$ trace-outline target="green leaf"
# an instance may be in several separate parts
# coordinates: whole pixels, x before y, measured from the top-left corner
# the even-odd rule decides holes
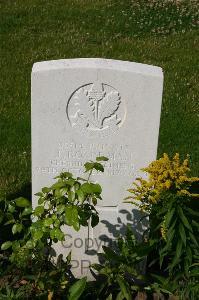
[[[33,236],[33,240],[37,240],[36,241],[41,239],[43,236],[43,231],[38,229],[39,230],[34,231]]]
[[[36,196],[42,197],[43,195],[43,193],[41,192],[35,193]]]
[[[57,227],[55,228],[60,227],[60,220],[58,218],[56,221],[55,219],[54,226],[55,227]]]
[[[102,191],[102,189],[100,185],[99,184],[89,183],[85,183],[83,184],[82,184],[81,188],[84,193],[89,194],[100,194]]]
[[[62,196],[61,192],[60,192],[62,188],[61,189],[60,188],[54,189],[53,188],[55,195],[54,193],[55,197],[59,198],[63,197]]]
[[[53,224],[53,222],[52,218],[46,218],[44,221],[44,226],[48,227]]]
[[[44,203],[45,199],[44,197],[40,197],[38,201],[39,206],[40,205]]]
[[[184,214],[182,208],[179,206],[177,207],[179,216],[183,223],[185,227],[191,231],[192,231],[192,228],[189,223],[188,220]]]
[[[61,204],[57,206],[57,210],[61,215],[63,213],[65,209],[65,205],[63,204]],[[55,214],[55,216],[56,216],[56,215]]]
[[[174,208],[166,214],[165,219],[165,226],[168,228],[170,224],[170,223],[175,211],[175,208]]]
[[[183,243],[182,245],[182,240],[181,239],[179,240],[178,241],[176,249],[176,254],[177,258],[181,258],[180,257],[182,253],[182,249]]]
[[[12,219],[8,221],[3,225],[7,225],[15,223],[15,219]]]
[[[199,247],[199,245],[196,239],[192,233],[190,232],[189,231],[189,235],[192,241],[196,246],[197,247]]]
[[[51,191],[51,188],[45,187],[42,188],[42,193],[47,193]]]
[[[92,194],[93,192],[92,188],[92,184],[90,183],[86,183],[82,184],[81,188],[84,193],[88,194]]]
[[[121,290],[117,295],[116,300],[122,300],[126,298],[124,296]]]
[[[77,231],[79,231],[80,227],[80,224],[78,219],[76,220],[74,220],[73,224],[72,224],[74,229]]]
[[[171,247],[171,245],[172,244],[168,243],[163,248],[159,250],[160,260],[160,267],[162,263],[164,258],[168,251]],[[157,261],[157,260],[158,259],[154,260]]]
[[[69,292],[69,296],[68,300],[78,300],[82,294],[86,286],[86,280],[87,278],[85,277],[81,279],[76,282],[70,287]]]
[[[32,208],[31,207],[27,207],[23,210],[22,215],[23,216],[24,216],[28,215],[32,213]]]
[[[120,276],[118,276],[117,279],[119,285],[124,297],[127,299],[125,300],[130,300],[132,299],[130,290],[127,282]]]
[[[116,261],[116,262],[120,260],[120,256],[114,252],[111,248],[106,246],[102,246],[103,250],[105,254],[108,259]]]
[[[66,185],[72,187],[75,183],[75,179],[71,178],[65,181],[65,183]]]
[[[68,193],[68,187],[63,187],[65,188],[61,188],[60,191],[60,195],[63,196]]]
[[[73,206],[71,205],[67,205],[65,209],[65,220],[68,225],[71,226],[73,222]]]
[[[81,177],[77,177],[77,180],[80,180],[86,182],[88,181],[86,179]]]
[[[173,294],[168,290],[161,288],[160,291],[166,294],[171,295]]]
[[[194,211],[193,209],[186,207],[185,208],[186,212],[187,211],[192,215],[199,217],[199,212],[198,211]]]
[[[44,290],[45,288],[44,284],[40,279],[38,282],[38,287],[39,285],[40,289]]]
[[[54,237],[58,239],[60,241],[62,241],[64,238],[64,233],[58,228],[57,227],[54,231]]]
[[[97,271],[99,272],[102,268],[102,266],[103,265],[99,264],[95,263],[97,264],[92,264],[91,267],[92,268]]]
[[[91,183],[92,188],[92,192],[95,193],[100,194],[102,191],[102,189],[100,185],[99,184],[95,184]]]
[[[15,206],[14,206],[10,204],[8,206],[8,210],[11,214],[12,213],[15,211]]]
[[[72,173],[68,172],[62,172],[60,175],[55,177],[55,179],[58,178],[72,178]]]
[[[107,157],[103,156],[98,156],[100,157],[96,157],[96,161],[108,161],[109,159]]]
[[[193,264],[192,263],[193,256],[191,248],[188,246],[187,246],[186,250],[187,258],[189,262],[189,265]]]
[[[94,162],[86,162],[84,165],[86,172],[87,172],[93,169],[94,165]]]
[[[91,219],[91,224],[92,228],[96,226],[99,222],[99,218],[98,215],[94,214],[92,214]]]
[[[55,229],[57,228],[54,228],[50,230],[50,238],[54,240],[55,238]],[[56,240],[57,240],[57,239],[56,238]]]
[[[97,198],[93,197],[92,198],[92,202],[95,207],[97,204]]]
[[[167,244],[170,244],[174,237],[175,233],[176,232],[174,228],[173,228],[167,232]]]
[[[68,191],[68,198],[69,202],[74,202],[75,198],[75,193],[72,191]]]
[[[80,227],[78,215],[78,210],[76,206],[72,205],[68,205],[65,210],[65,219],[66,223],[70,226],[73,226],[76,231],[78,231]]]
[[[88,226],[88,219],[90,218],[91,214],[90,208],[89,207],[87,211],[87,208],[85,209],[86,208],[82,209],[81,208],[78,210],[79,220],[80,224],[83,226]]]
[[[39,216],[43,214],[44,212],[44,206],[37,206],[34,211],[34,215],[37,216]]]
[[[28,249],[33,249],[34,247],[35,246],[33,241],[32,240],[28,240],[30,241],[27,241],[26,246]]]
[[[17,224],[14,224],[12,227],[12,233],[15,234],[17,233]]]
[[[29,207],[30,205],[29,199],[28,201],[26,198],[20,197],[14,200],[17,206],[20,207]]]
[[[70,264],[72,256],[71,251],[70,251],[66,258],[67,263]]]
[[[14,224],[12,228],[12,233],[15,234],[18,232],[19,234],[21,232],[23,228],[22,224]]]
[[[192,220],[192,222],[193,226],[197,227],[199,230],[199,223],[194,220]]]
[[[96,162],[95,164],[94,162],[94,169],[101,172],[104,172],[104,166],[100,163]]]
[[[183,224],[182,226],[182,222],[181,224],[180,222],[179,229],[180,236],[185,246],[186,246],[186,234]]]
[[[18,251],[19,250],[21,246],[20,247],[20,242],[17,240],[16,240],[12,242],[12,247],[13,251]]]
[[[179,259],[176,254],[174,258],[172,261],[173,262],[169,264],[168,268],[171,272],[175,266],[179,263]]]
[[[164,285],[164,284],[166,281],[165,277],[155,274],[151,274],[152,278],[155,278],[157,280],[155,281],[162,284],[160,285]]]
[[[61,190],[62,189],[55,189],[54,191],[55,195],[54,193],[55,197],[59,198],[62,197]]]
[[[72,173],[68,172],[65,172],[61,174],[66,178],[72,178],[73,174],[72,176]]]
[[[82,204],[85,198],[84,192],[80,189],[76,191],[78,199]]]
[[[62,181],[58,182],[57,182],[51,186],[51,189],[56,190],[56,189],[60,189],[66,186],[66,184]]]
[[[180,257],[182,253],[182,247],[183,243],[181,239],[179,240],[178,241],[176,248],[176,252],[174,257],[172,261],[169,265],[170,272],[172,270],[173,270],[174,267],[179,263]]]
[[[1,246],[1,250],[6,250],[12,246],[12,242],[11,241],[8,241],[4,242]]]

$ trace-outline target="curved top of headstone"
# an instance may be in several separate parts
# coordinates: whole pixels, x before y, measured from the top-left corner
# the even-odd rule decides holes
[[[161,77],[163,76],[162,72],[162,68],[155,66],[127,61],[109,59],[99,58],[79,58],[75,59],[66,59],[54,60],[38,62],[34,64],[32,69],[32,73],[61,69],[76,68],[96,68],[120,70],[128,72],[140,73],[148,75]]]

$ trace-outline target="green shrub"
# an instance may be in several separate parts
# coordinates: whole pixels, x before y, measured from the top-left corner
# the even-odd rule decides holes
[[[148,179],[137,178],[133,188],[128,191],[132,194],[126,200],[139,208],[148,214],[149,218],[149,230],[147,238],[149,243],[154,245],[153,253],[148,255],[153,259],[147,263],[151,266],[158,261],[160,269],[158,271],[165,276],[160,279],[161,285],[165,279],[166,285],[172,293],[181,294],[181,289],[186,295],[186,288],[195,282],[199,290],[198,274],[196,277],[191,270],[192,266],[198,265],[199,259],[199,238],[198,234],[199,224],[198,219],[199,215],[199,211],[193,209],[199,199],[199,194],[192,191],[192,186],[199,182],[199,178],[195,177],[189,177],[188,173],[190,170],[188,166],[188,158],[181,163],[178,153],[171,160],[166,153],[162,158],[151,163],[148,167],[142,170],[149,174]]]
[[[106,157],[97,157],[95,162],[92,161],[85,163],[85,170],[88,174],[88,178],[74,178],[72,174],[68,172],[62,173],[56,177],[57,181],[52,186],[42,188],[41,192],[37,193],[39,205],[32,210],[30,202],[26,199],[21,197],[9,202],[2,199],[1,226],[5,226],[12,225],[11,230],[13,235],[12,239],[4,242],[1,246],[2,253],[1,262],[2,272],[5,278],[9,278],[10,287],[13,288],[24,283],[31,283],[32,287],[29,297],[37,296],[50,298],[54,297],[59,297],[69,290],[69,299],[78,299],[83,289],[84,281],[79,281],[72,288],[71,285],[74,280],[70,270],[70,264],[71,258],[69,254],[65,261],[60,254],[55,264],[52,260],[53,251],[52,244],[65,240],[65,236],[61,226],[66,225],[72,227],[77,231],[83,226],[88,226],[89,220],[92,227],[96,226],[99,221],[98,213],[95,208],[97,201],[102,199],[101,194],[102,190],[100,185],[89,180],[93,170],[103,172],[105,167],[99,162],[108,160]],[[5,261],[10,263],[9,267],[3,272]],[[29,222],[29,226],[25,226],[25,222]],[[7,295],[10,290],[6,290]]]
[[[172,295],[182,300],[196,300],[199,294],[199,238],[198,233],[199,225],[198,218],[199,196],[198,192],[199,178],[189,176],[188,158],[181,162],[178,153],[171,160],[166,154],[161,158],[142,170],[148,173],[148,179],[137,178],[132,187],[128,191],[132,194],[124,200],[130,202],[144,212],[149,221],[149,226],[141,241],[137,241],[130,227],[127,227],[126,235],[117,239],[115,248],[103,246],[103,250],[101,263],[92,265],[91,270],[96,278],[94,282],[86,282],[86,278],[76,280],[71,271],[71,252],[64,260],[62,255],[59,255],[56,262],[52,261],[53,249],[52,244],[65,239],[62,225],[67,225],[77,231],[83,226],[97,226],[99,219],[95,206],[101,198],[102,186],[89,180],[93,170],[104,171],[101,161],[106,161],[107,157],[98,157],[95,161],[85,162],[85,170],[88,174],[88,179],[76,178],[69,172],[62,173],[56,177],[56,181],[52,186],[43,188],[41,192],[37,193],[39,205],[33,210],[28,200],[21,197],[11,201],[4,199],[0,200],[0,224],[9,231],[9,240],[1,240],[0,267],[1,272],[0,287],[0,299],[66,299],[70,300],[87,299],[127,300],[141,297],[159,299],[167,299]],[[143,269],[146,264],[146,271],[144,275]]]

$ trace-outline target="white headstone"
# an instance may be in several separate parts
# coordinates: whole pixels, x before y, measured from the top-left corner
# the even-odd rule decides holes
[[[72,247],[73,269],[76,276],[89,275],[88,264],[97,261],[96,252],[101,251],[101,245],[109,239],[114,240],[118,232],[122,232],[126,223],[135,227],[137,232],[141,231],[136,210],[130,205],[123,203],[123,199],[128,195],[126,191],[139,174],[139,169],[148,165],[152,160],[156,159],[163,84],[163,76],[161,68],[148,65],[130,62],[105,59],[84,59],[70,59],[35,63],[32,72],[32,191],[33,195],[45,186],[51,185],[55,176],[63,171],[72,171],[76,176],[82,175],[84,163],[89,160],[94,160],[96,156],[106,156],[110,159],[105,164],[105,172],[101,174],[95,174],[92,178],[101,184],[103,189],[103,201],[99,202],[98,209],[101,221],[98,226],[93,229],[84,228],[78,233],[66,230],[68,237],[65,245],[58,245],[56,249],[66,255]],[[33,196],[33,204],[35,207],[37,199]]]

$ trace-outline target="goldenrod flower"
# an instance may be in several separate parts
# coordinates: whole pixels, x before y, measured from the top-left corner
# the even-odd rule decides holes
[[[199,181],[199,177],[188,177],[188,173],[190,172],[189,163],[189,155],[181,164],[179,153],[176,153],[172,159],[169,158],[168,154],[164,153],[163,156],[159,159],[150,163],[148,167],[140,169],[148,174],[148,179],[137,178],[133,184],[134,188],[127,190],[133,195],[127,198],[138,201],[139,201],[139,208],[144,211],[150,212],[152,205],[160,201],[160,196],[162,192],[166,191],[170,191],[177,195],[193,197],[199,197],[199,194],[193,194],[188,191],[188,189],[193,182]],[[135,202],[129,201],[127,201],[133,203]]]

